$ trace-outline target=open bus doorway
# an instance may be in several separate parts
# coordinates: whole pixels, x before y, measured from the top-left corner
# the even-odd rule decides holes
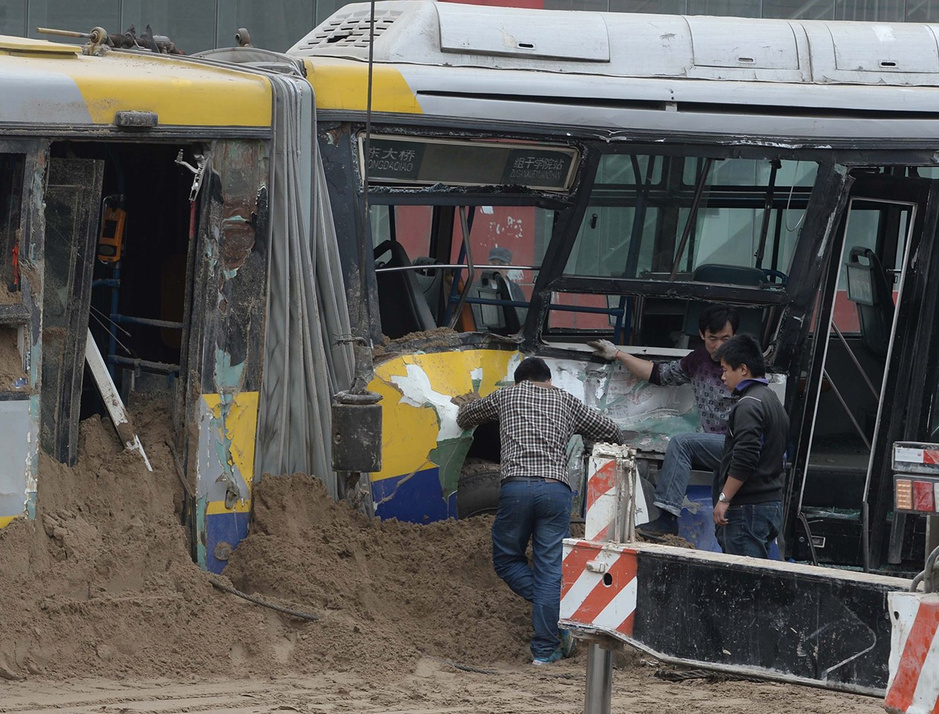
[[[805,477],[796,496],[799,503],[794,552],[797,559],[865,567],[920,559],[923,539],[906,532],[879,485],[889,477],[891,446],[906,429],[907,409],[913,390],[909,370],[910,355],[903,338],[915,321],[917,309],[910,286],[911,256],[928,228],[926,211],[931,189],[928,181],[859,174],[851,191],[825,289],[819,293],[813,329],[828,338],[816,340],[810,366],[806,363],[814,410],[803,426],[803,439],[807,439]],[[902,420],[893,418],[900,409]]]
[[[65,463],[75,463],[78,421],[95,413],[106,416],[105,404],[84,358],[85,336],[92,335],[124,404],[132,407],[136,395],[145,393],[154,406],[165,406],[168,417],[173,413],[185,334],[189,250],[192,228],[189,195],[193,175],[175,162],[180,146],[145,144],[58,143],[52,145],[45,213],[46,224],[43,353],[43,449]],[[193,148],[185,147],[182,154],[192,162]]]

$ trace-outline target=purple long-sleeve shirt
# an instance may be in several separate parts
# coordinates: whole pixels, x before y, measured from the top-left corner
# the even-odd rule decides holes
[[[700,419],[704,432],[718,434],[727,434],[727,418],[735,400],[721,380],[722,370],[720,363],[713,361],[705,346],[700,346],[681,359],[667,362],[654,363],[649,382],[661,386],[676,386],[688,383],[692,385]]]

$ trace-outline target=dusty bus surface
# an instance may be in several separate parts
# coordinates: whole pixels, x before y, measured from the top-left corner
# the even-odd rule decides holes
[[[805,561],[910,571],[923,560],[925,519],[893,512],[889,451],[897,439],[926,439],[936,431],[935,287],[926,279],[933,267],[936,117],[931,100],[939,70],[920,59],[935,42],[931,25],[890,25],[887,35],[866,24],[537,11],[426,2],[379,2],[371,49],[368,4],[346,6],[288,51],[303,64],[316,94],[318,133],[346,276],[363,270],[369,287],[350,308],[369,311],[377,374],[371,388],[384,396],[384,468],[371,476],[378,515],[422,522],[485,508],[481,484],[495,479],[499,448],[495,429],[459,430],[448,397],[476,386],[484,393],[508,382],[521,354],[546,356],[563,386],[614,417],[632,436],[644,475],[653,478],[669,435],[700,428],[689,388],[654,388],[593,357],[584,342],[606,337],[632,353],[662,360],[683,356],[698,338],[696,317],[706,303],[735,304],[743,315],[742,328],[762,341],[775,384],[791,417],[785,556]],[[681,534],[708,546],[710,495],[704,483],[692,488]],[[583,455],[572,446],[572,468],[583,472]],[[460,507],[461,483],[473,493]]]
[[[0,276],[0,337],[3,373],[0,388],[0,441],[5,458],[0,469],[0,526],[17,517],[33,517],[42,486],[39,474],[40,451],[69,466],[77,460],[79,419],[95,413],[107,414],[118,401],[149,399],[171,403],[175,429],[172,443],[187,496],[184,516],[190,530],[193,557],[205,568],[220,571],[229,552],[247,532],[252,480],[262,473],[317,473],[334,495],[338,485],[329,459],[331,395],[352,385],[351,350],[331,336],[350,333],[343,294],[316,302],[317,287],[334,279],[339,270],[328,210],[315,199],[312,91],[288,59],[272,72],[138,50],[111,50],[100,36],[83,47],[8,37],[0,38]]]
[[[654,481],[669,436],[701,428],[689,387],[655,388],[594,357],[585,342],[602,337],[637,355],[660,361],[682,357],[697,343],[697,316],[707,303],[734,304],[742,315],[742,329],[761,340],[774,384],[790,417],[784,538],[776,575],[755,564],[728,564],[721,555],[668,553],[675,568],[661,568],[646,581],[660,597],[675,578],[689,587],[672,591],[662,616],[681,617],[683,604],[721,590],[721,576],[731,571],[743,590],[763,576],[792,589],[798,636],[774,630],[727,661],[795,671],[796,664],[772,656],[777,639],[790,638],[801,679],[877,693],[886,686],[889,645],[888,592],[908,586],[937,537],[927,538],[928,515],[895,509],[892,450],[898,441],[935,442],[937,390],[936,271],[937,171],[934,150],[939,124],[932,97],[939,80],[935,26],[816,22],[535,11],[427,2],[378,2],[373,32],[368,4],[345,6],[287,52],[302,59],[317,99],[318,132],[338,234],[357,239],[339,242],[347,275],[365,273],[368,286],[351,310],[369,312],[376,376],[370,388],[384,397],[383,469],[370,477],[377,514],[420,522],[495,508],[499,446],[496,429],[459,430],[450,397],[476,387],[483,394],[508,383],[521,355],[536,354],[550,361],[556,383],[610,415],[628,432],[641,476]],[[703,551],[714,549],[708,473],[689,488],[680,533]],[[705,597],[699,622],[681,638],[658,629],[655,651],[691,660],[707,629],[721,626]],[[585,484],[584,446],[571,444],[571,468]],[[695,567],[709,576],[692,588]],[[836,575],[816,564],[848,566]],[[802,650],[828,654],[800,660]]]
[[[484,394],[508,382],[522,354],[548,358],[558,384],[616,419],[635,447],[642,476],[654,481],[669,436],[700,428],[690,387],[653,387],[594,357],[585,342],[602,337],[651,360],[675,359],[696,345],[698,314],[706,303],[734,304],[743,316],[742,329],[758,337],[791,420],[783,558],[910,576],[924,562],[927,515],[894,508],[891,451],[897,441],[934,443],[937,430],[936,262],[937,27],[536,11],[417,1],[377,3],[344,7],[282,56],[245,46],[192,58],[105,49],[100,37],[84,48],[12,38],[0,41],[0,226],[3,362],[13,370],[2,386],[3,520],[34,513],[39,451],[72,463],[81,413],[104,412],[98,380],[83,380],[89,330],[118,392],[162,391],[175,403],[175,448],[186,487],[194,558],[216,571],[247,530],[251,483],[259,474],[301,471],[323,477],[332,496],[356,492],[357,471],[368,472],[366,493],[377,516],[422,522],[492,510],[498,493],[498,435],[494,428],[460,431],[450,398],[475,387]],[[705,550],[711,548],[706,473],[689,491],[681,533]],[[382,397],[381,457],[336,463],[370,438],[350,414]],[[586,449],[573,442],[569,462],[578,483],[586,483]],[[874,649],[872,674],[859,685],[877,690],[885,672]],[[884,627],[861,620],[879,647]],[[330,416],[334,397],[343,408],[335,431]],[[864,648],[852,641],[845,662]],[[883,600],[880,584],[864,596]]]

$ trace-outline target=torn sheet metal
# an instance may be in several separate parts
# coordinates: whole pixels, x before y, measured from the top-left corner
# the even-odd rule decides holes
[[[473,441],[473,431],[461,429],[456,423],[457,408],[450,398],[476,389],[483,397],[498,388],[514,384],[513,373],[523,357],[519,352],[493,349],[472,349],[428,354],[418,353],[393,358],[381,364],[369,389],[383,395],[383,470],[371,476],[377,515],[383,517],[422,523],[456,516],[455,496],[462,464]],[[700,429],[691,387],[657,387],[637,379],[620,366],[583,361],[548,358],[554,384],[614,419],[630,437],[630,444],[647,451],[664,452],[670,435]],[[575,484],[583,481],[583,441],[575,436],[569,448],[569,467]]]

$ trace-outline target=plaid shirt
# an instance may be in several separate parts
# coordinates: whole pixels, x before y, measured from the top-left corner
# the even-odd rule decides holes
[[[525,381],[513,386],[495,391],[487,397],[462,405],[458,411],[457,422],[461,428],[467,429],[488,421],[498,420],[500,424],[501,450],[501,476],[503,480],[512,477],[540,477],[556,479],[570,486],[567,447],[571,437],[579,433],[592,442],[620,442],[619,430],[612,420],[587,407],[572,395],[558,388],[546,388]]]

